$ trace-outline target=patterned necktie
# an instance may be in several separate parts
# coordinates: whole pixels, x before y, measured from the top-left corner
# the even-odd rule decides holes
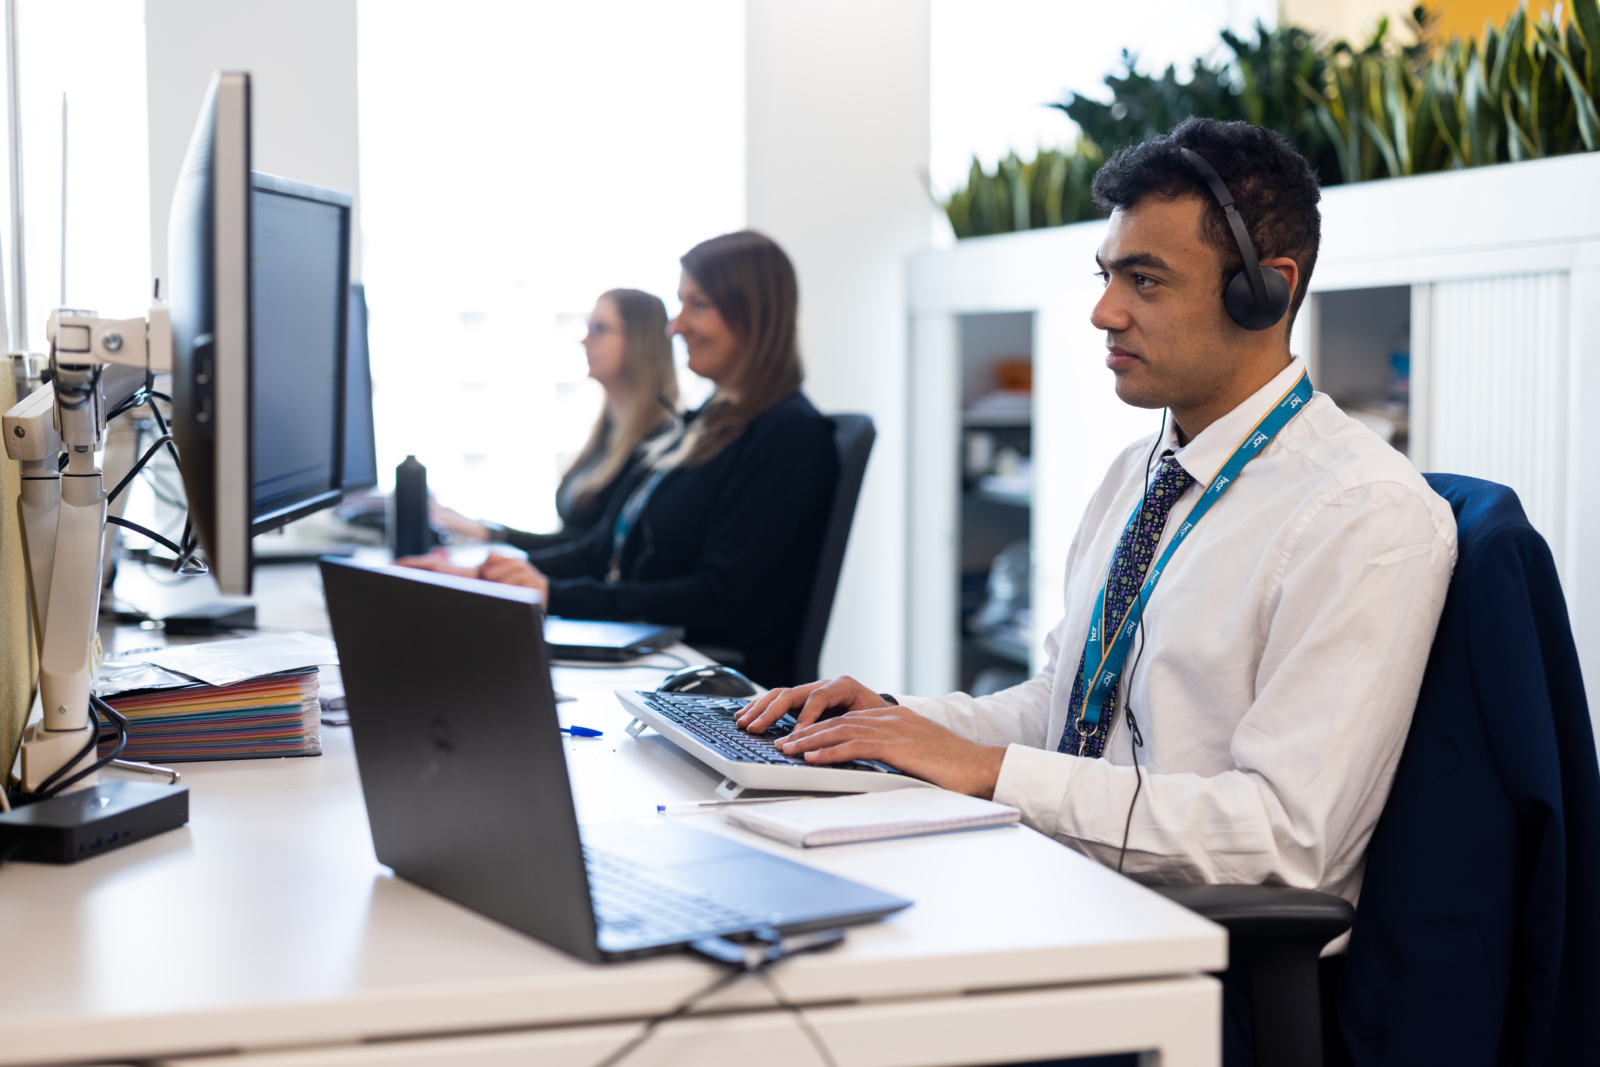
[[[1164,458],[1159,472],[1147,491],[1137,522],[1126,527],[1115,550],[1106,581],[1103,623],[1106,645],[1117,631],[1145,578],[1171,509],[1195,479],[1169,455]],[[1080,734],[1078,725],[1085,703],[1085,662],[1081,654],[1069,707],[1069,717],[1057,751],[1097,758],[1102,754],[1117,704],[1117,693],[1113,694],[1093,732]]]

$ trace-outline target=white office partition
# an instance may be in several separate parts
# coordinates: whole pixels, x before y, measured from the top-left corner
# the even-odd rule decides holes
[[[1431,386],[1429,456],[1431,469],[1486,479],[1507,485],[1516,491],[1530,520],[1549,543],[1558,566],[1565,571],[1567,472],[1570,452],[1568,414],[1571,350],[1568,340],[1569,273],[1556,271],[1536,274],[1444,281],[1431,284]]]

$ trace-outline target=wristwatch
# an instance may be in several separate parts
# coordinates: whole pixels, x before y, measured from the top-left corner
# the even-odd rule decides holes
[[[880,692],[877,694],[891,706],[898,706],[900,703],[896,697],[891,694],[884,692]]]
[[[488,532],[488,543],[506,543],[508,531],[504,525],[486,520],[479,520]]]

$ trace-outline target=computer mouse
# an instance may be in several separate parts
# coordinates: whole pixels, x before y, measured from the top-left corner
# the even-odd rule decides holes
[[[747,698],[756,696],[760,689],[739,670],[719,664],[710,664],[681,669],[669,675],[658,688],[657,692],[690,694],[700,696]]]

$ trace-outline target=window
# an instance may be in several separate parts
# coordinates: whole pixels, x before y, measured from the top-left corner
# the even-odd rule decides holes
[[[744,24],[740,0],[616,0],[570,5],[474,2],[447,5],[383,0],[359,6],[363,272],[369,298],[378,456],[385,480],[407,453],[425,463],[436,498],[466,513],[537,531],[555,528],[554,488],[600,410],[601,390],[588,380],[580,340],[595,298],[606,289],[631,286],[658,294],[675,313],[679,255],[700,240],[744,225]],[[684,372],[689,400],[704,396],[704,388]]]

